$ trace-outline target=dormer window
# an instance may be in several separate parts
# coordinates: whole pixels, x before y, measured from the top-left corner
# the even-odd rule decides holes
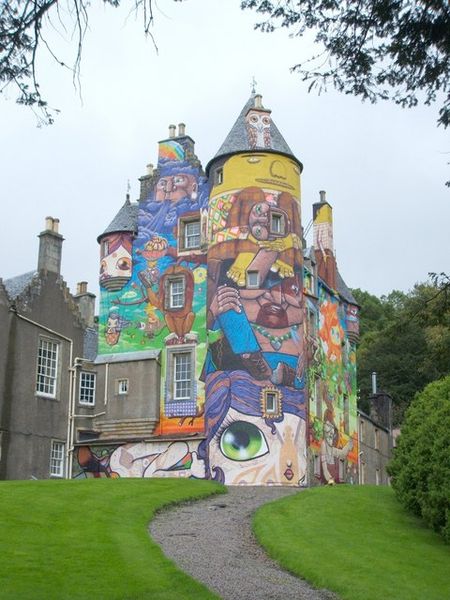
[[[223,169],[222,167],[215,169],[215,185],[221,185],[223,182]]]

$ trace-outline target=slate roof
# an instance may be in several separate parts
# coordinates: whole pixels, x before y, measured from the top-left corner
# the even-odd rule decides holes
[[[139,205],[137,202],[131,202],[128,198],[124,204],[109,225],[104,231],[103,233],[98,236],[97,241],[98,241],[105,235],[110,233],[130,231],[136,233],[137,231],[137,225]]]
[[[84,330],[83,351],[83,357],[91,361],[94,361],[97,355],[98,331],[94,328],[89,327]]]
[[[346,302],[359,306],[358,303],[349,289],[342,278],[342,277],[337,269],[336,276],[336,282],[337,290],[340,295]]]
[[[245,152],[256,149],[250,147],[247,134],[245,117],[250,108],[254,108],[255,95],[252,95],[246,103],[233,126],[213,159],[209,161],[206,167],[206,174],[208,174],[211,163],[220,157],[229,155],[238,152]],[[272,144],[270,150],[282,153],[291,157],[298,163],[302,170],[303,166],[293,153],[276,126],[272,119],[270,132]],[[260,108],[263,110],[268,110],[263,107]]]
[[[29,285],[37,273],[36,271],[32,271],[27,273],[20,275],[14,277],[3,281],[4,286],[10,299],[13,300],[17,298]]]

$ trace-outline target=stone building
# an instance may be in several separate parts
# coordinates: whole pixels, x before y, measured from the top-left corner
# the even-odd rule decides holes
[[[71,453],[70,435],[71,427],[71,404],[77,391],[74,387],[74,372],[81,369],[84,357],[92,359],[95,355],[96,333],[94,329],[94,295],[87,291],[85,282],[78,285],[77,295],[71,295],[60,273],[63,238],[58,231],[59,220],[47,217],[45,230],[39,235],[39,253],[37,270],[0,282],[0,328],[2,332],[0,344],[0,479],[20,479],[62,477],[68,476]]]
[[[375,393],[369,398],[370,410],[370,416],[358,409],[359,431],[359,480],[361,484],[373,484],[378,485],[389,484],[389,478],[386,467],[392,455],[393,444],[392,421],[392,399],[387,393]]]
[[[75,442],[73,477],[173,476],[207,478],[231,484],[295,485],[358,481],[358,423],[356,407],[356,368],[355,349],[358,336],[358,306],[337,268],[334,252],[332,210],[323,191],[313,209],[313,247],[305,248],[301,216],[300,176],[304,168],[277,128],[260,95],[252,94],[219,150],[203,170],[184,124],[169,126],[169,136],[159,143],[157,167],[148,164],[138,203],[128,199],[100,237],[100,301],[98,354],[89,371],[92,390],[88,400],[78,401],[69,438]]]

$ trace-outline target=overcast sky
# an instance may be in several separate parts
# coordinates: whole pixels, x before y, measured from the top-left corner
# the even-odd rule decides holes
[[[334,209],[334,239],[339,268],[347,284],[381,296],[394,289],[409,290],[416,282],[426,280],[428,272],[450,271],[450,190],[443,185],[450,176],[450,146],[448,132],[436,126],[438,105],[405,110],[388,103],[372,105],[331,90],[317,97],[288,68],[315,50],[309,41],[289,38],[286,31],[268,35],[252,30],[258,15],[239,10],[239,0],[190,0],[184,3],[159,0],[154,30],[158,51],[143,34],[141,21],[128,13],[130,2],[124,2],[123,8],[114,9],[99,2],[90,10],[90,28],[85,38],[81,71],[82,101],[73,87],[71,75],[42,54],[39,64],[41,89],[51,104],[62,110],[52,127],[37,128],[32,111],[14,104],[12,92],[9,100],[0,98],[1,170],[3,209],[1,246],[3,257],[2,279],[35,269],[37,262],[38,236],[47,215],[59,218],[64,241],[62,273],[73,292],[78,281],[87,280],[91,291],[98,294],[98,246],[96,240],[123,204],[129,178],[132,200],[139,197],[138,177],[144,174],[147,162],[157,163],[157,141],[168,136],[168,124],[185,122],[204,166],[216,152],[250,95],[253,75],[266,107],[295,155],[303,162],[302,189],[302,217],[304,226],[311,220],[313,204],[323,188]],[[67,63],[74,59],[69,37],[52,33],[53,45]]]

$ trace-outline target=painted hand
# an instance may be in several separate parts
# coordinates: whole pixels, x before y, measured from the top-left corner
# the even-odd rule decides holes
[[[209,309],[214,317],[215,318],[219,315],[228,311],[229,310],[233,310],[238,313],[242,312],[242,307],[238,290],[227,286],[220,286],[217,291],[212,301]]]

